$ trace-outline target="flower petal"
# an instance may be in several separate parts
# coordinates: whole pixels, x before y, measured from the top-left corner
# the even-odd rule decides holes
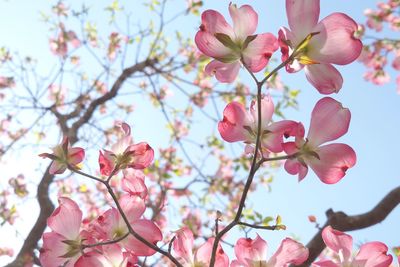
[[[250,125],[251,121],[243,105],[237,102],[230,102],[225,108],[223,114],[223,120],[218,123],[218,131],[220,132],[221,136],[225,141],[230,142],[244,141],[248,139],[248,131],[244,127],[244,125]]]
[[[347,15],[342,13],[333,13],[322,20],[313,28],[312,32],[319,32],[312,37],[308,46],[308,50],[307,55],[314,60],[323,63],[330,63],[342,65],[349,64],[358,58],[361,53],[363,47],[362,42],[354,37],[354,33],[357,31],[358,27],[357,23]]]
[[[268,262],[267,266],[285,266],[289,264],[293,264],[298,265],[302,263],[307,260],[309,254],[308,249],[298,242],[289,238],[287,238],[282,241],[280,246]]]
[[[355,165],[356,161],[356,155],[353,149],[349,146],[345,144],[331,144],[319,147],[316,151],[320,159],[313,157],[306,160],[306,162],[313,170],[322,182],[329,184],[334,184],[341,180],[345,175],[347,170]]]
[[[152,244],[156,244],[157,242],[162,240],[162,234],[159,228],[151,220],[141,219],[131,223],[133,229],[141,236]],[[133,252],[136,256],[149,256],[153,255],[156,251],[155,251],[131,235],[126,242],[125,247]]]
[[[317,146],[323,143],[334,140],[344,135],[348,131],[351,115],[349,109],[343,107],[341,103],[329,97],[325,97],[317,102],[312,112],[310,126],[307,138],[308,138],[310,144],[316,147]]]
[[[200,26],[200,30],[203,31],[207,32],[213,35],[217,33],[224,33],[232,38],[236,35],[234,35],[234,31],[231,26],[227,23],[225,19],[218,11],[212,10],[207,10],[202,13],[201,19],[202,17],[202,25]]]
[[[57,200],[59,201],[59,206],[54,210],[52,214],[47,221],[47,225],[55,232],[62,235],[68,240],[76,240],[79,235],[82,218],[82,213],[77,204],[72,200],[66,197],[61,197]]]
[[[173,243],[173,249],[176,255],[181,258],[183,259],[189,264],[193,263],[193,247],[194,239],[192,231],[189,228],[185,227],[176,232],[176,237]]]
[[[244,41],[246,38],[254,33],[257,27],[258,21],[258,15],[250,5],[244,5],[239,8],[234,4],[230,3],[229,8],[229,12],[231,17],[233,21],[233,29],[235,33],[237,41]]]
[[[238,239],[234,248],[235,254],[237,258],[242,264],[253,261],[257,262],[265,259],[267,255],[267,248],[268,250],[267,242],[264,240],[257,234],[257,236],[254,240],[250,238],[242,238]]]
[[[282,55],[281,58],[283,63],[284,62],[285,62],[293,52],[294,49],[301,40],[297,40],[296,36],[288,29],[285,27],[281,27],[278,33],[278,41]],[[285,65],[285,68],[287,72],[292,73],[296,72],[300,70],[305,66],[299,63],[299,61],[295,59]]]
[[[286,10],[290,29],[297,35],[301,37],[301,38],[305,38],[311,31],[313,27],[317,24],[319,18],[320,8],[320,0],[286,0]]]
[[[68,245],[62,242],[65,240],[65,237],[55,232],[50,232],[48,233],[44,233],[42,237],[43,241],[43,244],[40,250],[40,254],[39,258],[42,266],[55,267],[62,266],[68,259],[59,256],[65,255],[68,251]]]
[[[279,47],[277,39],[273,34],[269,33],[265,33],[263,34],[259,34],[255,39],[250,42],[246,48],[242,53],[244,64],[253,72],[258,72],[262,70],[268,63],[272,55]]]
[[[99,161],[100,172],[101,174],[106,176],[110,175],[115,166],[115,161],[114,163],[115,157],[111,156],[114,154],[112,152],[105,150],[104,153],[101,151],[99,151],[99,157],[98,161]]]
[[[299,123],[289,120],[284,120],[282,121],[274,122],[264,129],[266,130],[262,137],[262,145],[272,152],[277,153],[283,151],[282,145],[284,142],[283,137],[296,136],[294,135],[298,133]]]
[[[85,156],[85,152],[83,148],[77,147],[73,147],[75,148],[69,148],[68,151],[68,163],[72,165],[76,165],[83,161],[83,160]]]
[[[210,260],[212,249],[214,241],[214,238],[209,238],[206,243],[205,243],[201,246],[199,248],[196,253],[196,263],[202,263],[208,265],[208,264]],[[215,267],[228,267],[229,265],[229,259],[227,255],[225,253],[221,245],[219,243],[216,254],[216,256]]]
[[[372,267],[386,267],[391,264],[393,259],[392,255],[388,255],[388,247],[384,243],[380,242],[369,242],[362,245],[358,253],[352,263],[357,266]]]
[[[347,262],[351,255],[353,242],[352,244],[352,237],[349,235],[340,231],[334,229],[330,226],[328,226],[323,229],[322,233],[322,237],[326,246],[338,254],[342,252],[343,258],[343,262]]]
[[[205,73],[210,76],[215,75],[216,79],[221,82],[224,83],[229,83],[233,82],[236,78],[238,74],[240,67],[240,63],[237,61],[230,63],[225,63],[215,60],[214,60],[207,64],[205,68]]]
[[[202,31],[198,31],[195,37],[195,42],[199,50],[206,55],[215,58],[223,58],[232,53],[231,49],[225,46],[213,35],[208,32]]]
[[[313,261],[313,266],[316,265],[314,266],[327,267],[341,267],[341,266],[337,264],[330,260],[320,260],[322,261],[314,262]]]
[[[270,122],[272,118],[274,111],[274,104],[270,95],[262,95],[261,98],[261,131],[265,130]],[[249,111],[253,118],[252,123],[253,121],[252,125],[246,124],[243,125],[250,125],[254,132],[256,132],[258,125],[258,107],[257,102],[258,101],[255,100],[251,101],[251,102]]]
[[[330,64],[325,64],[321,63],[319,64],[305,65],[305,72],[307,80],[322,94],[338,93],[341,88],[343,83],[343,79],[339,71],[334,67]]]
[[[307,174],[308,172],[308,168],[307,166],[302,164],[296,159],[289,159],[285,161],[284,167],[286,171],[290,174],[294,175],[298,174],[298,180],[299,182],[303,180]]]
[[[130,168],[139,169],[143,169],[149,166],[152,162],[154,158],[154,151],[147,142],[141,142],[140,143],[133,145],[132,145],[128,147],[126,152],[124,153],[128,153],[132,155],[132,162],[128,164]]]
[[[137,196],[132,196],[128,194],[123,194],[119,200],[121,206],[124,211],[125,214],[129,221],[135,221],[139,219],[143,214],[144,213],[146,208],[145,203],[143,199]]]

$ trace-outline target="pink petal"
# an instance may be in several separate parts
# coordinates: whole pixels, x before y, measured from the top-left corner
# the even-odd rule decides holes
[[[230,102],[225,108],[223,114],[223,120],[218,123],[218,129],[223,139],[228,142],[234,142],[247,140],[248,132],[244,127],[244,125],[250,125],[251,121],[243,105],[237,102]]]
[[[305,38],[311,31],[313,27],[317,24],[319,18],[320,8],[320,0],[286,0],[286,9],[288,20],[289,26],[292,31],[301,38]]]
[[[120,204],[126,215],[129,221],[135,221],[137,220],[142,216],[145,211],[146,207],[143,199],[137,196],[132,196],[128,194],[123,194],[120,198],[119,200]]]
[[[337,264],[330,260],[321,260],[323,261],[313,262],[313,266],[316,265],[314,266],[327,267],[341,267],[341,266]]]
[[[261,119],[262,121],[261,130],[265,130],[270,122],[272,118],[274,111],[274,104],[270,95],[262,95],[261,104]],[[250,105],[250,112],[253,118],[253,122],[252,125],[246,124],[244,124],[252,127],[254,132],[256,132],[258,125],[258,108],[257,101],[253,100]]]
[[[263,135],[262,145],[268,149],[272,152],[277,153],[283,151],[282,145],[284,142],[283,137],[295,136],[297,134],[299,125],[296,121],[284,120],[282,121],[275,122],[266,127],[267,133]]]
[[[343,79],[340,73],[336,68],[329,64],[319,63],[321,64],[313,64],[304,66],[305,72],[307,80],[322,94],[326,94],[337,93],[342,87]]]
[[[196,255],[196,262],[199,263],[207,264],[208,266],[211,256],[211,254],[214,241],[214,238],[209,238],[206,243],[205,243],[197,250]],[[220,244],[218,244],[216,255],[215,267],[228,267],[229,265],[229,259],[227,255],[225,253]]]
[[[307,248],[300,243],[289,238],[287,238],[282,241],[280,246],[278,249],[268,262],[267,266],[285,266],[288,264],[293,264],[298,265],[302,263],[307,260],[309,253]]]
[[[138,196],[143,199],[145,199],[148,193],[147,188],[143,179],[138,178],[134,176],[130,176],[124,175],[124,177],[121,182],[122,184],[122,190],[129,193],[130,195],[134,196]]]
[[[313,170],[322,182],[329,184],[334,184],[341,180],[345,175],[347,170],[355,165],[356,161],[356,155],[353,149],[349,146],[345,144],[331,144],[319,147],[316,151],[320,159],[313,157],[311,159],[307,159],[306,162]]]
[[[40,254],[39,258],[42,266],[51,267],[58,267],[63,265],[69,258],[63,258],[59,256],[65,255],[68,251],[68,245],[62,242],[65,240],[65,237],[55,232],[50,232],[48,233],[44,233],[42,238],[43,240],[43,245],[40,250]]]
[[[253,72],[258,72],[264,69],[268,63],[272,55],[279,47],[277,39],[273,34],[269,33],[263,33],[265,34],[260,34],[252,41],[251,41],[247,47],[242,53],[244,64]]]
[[[100,172],[101,174],[106,176],[110,175],[115,166],[115,161],[114,163],[115,157],[113,157],[111,152],[105,150],[104,153],[104,155],[102,151],[99,151],[99,157],[98,161],[99,161]]]
[[[154,158],[154,151],[146,142],[142,142],[137,144],[128,147],[126,152],[125,153],[129,152],[133,157],[133,161],[129,165],[130,168],[139,169],[143,169],[149,166],[152,162]]]
[[[63,162],[60,162],[56,160],[55,160],[51,163],[49,171],[50,174],[60,174],[64,173],[67,168],[67,164]]]
[[[189,264],[193,262],[193,247],[194,239],[193,234],[189,228],[185,227],[176,232],[176,237],[173,243],[173,249],[176,255],[181,258],[185,260]]]
[[[285,161],[284,167],[286,171],[290,174],[294,175],[298,174],[298,178],[299,182],[303,180],[304,179],[308,172],[308,167],[302,164],[296,159],[289,159]]]
[[[342,252],[343,258],[343,262],[347,262],[351,255],[352,249],[352,237],[349,235],[340,231],[334,229],[330,226],[328,226],[323,229],[322,233],[322,237],[324,241],[324,242],[327,246],[329,248],[338,254]]]
[[[69,148],[68,151],[68,162],[72,165],[76,165],[82,162],[85,156],[85,152],[83,148],[77,147],[73,147],[75,148]]]
[[[250,238],[242,238],[238,239],[234,248],[235,254],[237,258],[241,263],[245,263],[253,261],[260,261],[265,260],[265,259],[267,255],[267,249],[268,249],[266,241],[264,240],[257,234],[257,236],[254,240]]]
[[[162,234],[160,230],[151,220],[141,219],[131,223],[132,227],[138,234],[151,243],[157,244],[157,242],[162,240]],[[127,249],[132,250],[133,253],[138,256],[150,256],[157,252],[155,251],[134,237],[133,236],[129,236],[125,246]]]
[[[92,252],[81,256],[76,262],[73,266],[76,267],[85,267],[89,266],[94,267],[102,267],[107,266],[102,263],[102,261],[105,261],[105,258],[100,254],[96,252]]]
[[[321,20],[312,30],[312,32],[319,32],[318,34],[312,37],[308,46],[309,49],[307,53],[310,58],[322,63],[330,63],[342,65],[349,64],[358,58],[361,53],[363,47],[362,42],[354,37],[354,34],[358,27],[357,23],[348,16],[342,13],[334,13]]]
[[[62,235],[68,240],[76,240],[79,235],[82,218],[82,213],[77,204],[72,200],[66,197],[61,197],[57,200],[59,201],[59,206],[54,210],[52,214],[47,221],[47,225],[55,232]]]
[[[238,74],[240,67],[240,63],[237,61],[230,63],[225,63],[215,60],[214,60],[207,64],[205,68],[205,73],[210,76],[215,75],[216,79],[221,82],[224,83],[229,83],[233,82],[236,78]]]
[[[323,143],[334,140],[344,135],[347,131],[349,127],[351,116],[349,109],[343,107],[341,103],[329,97],[325,97],[317,102],[312,112],[311,117],[311,121],[309,130],[307,138],[308,138],[310,145],[317,146]]]
[[[121,125],[118,125],[120,129],[119,128],[118,135],[119,137],[117,142],[116,143],[112,145],[111,150],[114,154],[118,155],[123,153],[129,145],[131,145],[133,142],[131,135],[131,130],[130,126],[126,123],[122,123]]]
[[[195,37],[195,42],[199,50],[206,55],[215,58],[224,58],[228,55],[232,54],[232,53],[231,49],[225,46],[212,34],[208,32],[202,31],[198,31]]]
[[[230,3],[229,8],[229,13],[232,18],[233,22],[233,29],[236,36],[236,40],[244,41],[246,38],[254,33],[257,27],[258,21],[258,16],[252,7],[248,5],[244,5],[239,8],[234,4]]]
[[[288,29],[285,27],[281,27],[278,33],[278,41],[282,55],[281,60],[282,58],[282,62],[285,62],[293,52],[293,49],[298,45],[296,44],[302,40],[296,40],[296,36]],[[292,73],[296,72],[300,70],[305,66],[301,64],[296,60],[292,60],[294,61],[286,65],[285,68],[287,72]],[[291,43],[292,47],[288,45]]]
[[[384,243],[380,242],[370,242],[361,246],[360,250],[357,255],[353,261],[353,264],[362,266],[367,267],[387,267],[391,264],[393,259],[391,255],[387,255],[388,251],[388,247]]]
[[[212,57],[217,58],[221,58],[233,52],[229,48],[224,46],[215,36],[216,33],[222,33],[228,35],[233,41],[235,36],[234,32],[232,28],[226,21],[224,17],[218,12],[214,10],[207,10],[202,13],[202,23],[200,29],[197,33],[195,37],[195,42],[200,51],[205,54]]]
[[[283,144],[282,145],[282,146],[284,150],[284,151],[287,155],[291,155],[296,153],[300,150],[299,149],[295,142],[287,142]],[[293,174],[297,174],[295,173],[290,173]]]
[[[207,10],[202,13],[202,24],[200,27],[201,31],[209,32],[212,36],[213,35],[217,33],[223,33],[231,37],[232,38],[235,36],[232,27],[227,23],[225,19],[218,11],[212,10]]]

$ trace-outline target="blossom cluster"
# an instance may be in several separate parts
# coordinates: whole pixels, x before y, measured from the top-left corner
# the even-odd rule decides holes
[[[399,14],[400,8],[400,2],[396,0],[389,0],[386,2],[378,2],[376,10],[371,9],[367,9],[363,12],[367,18],[367,20],[364,27],[362,24],[359,32],[360,36],[365,36],[366,41],[372,39],[372,42],[365,44],[359,60],[361,62],[366,66],[367,70],[364,76],[365,80],[372,82],[373,84],[380,85],[390,82],[391,78],[387,66],[391,66],[396,72],[400,71],[400,39],[391,37],[397,35],[394,33],[400,31],[400,18]],[[369,32],[367,32],[367,28],[374,33],[379,33],[383,31],[385,25],[388,25],[387,30],[394,31],[393,35],[386,37],[380,37],[381,33],[375,37]],[[396,79],[397,93],[400,93],[400,75],[397,74]]]
[[[222,120],[218,122],[218,130],[223,140],[230,142],[244,142],[244,152],[253,159],[249,177],[253,176],[263,163],[271,161],[284,161],[284,168],[290,174],[298,176],[299,181],[304,180],[310,167],[324,184],[338,183],[356,163],[356,153],[349,145],[331,142],[347,134],[352,113],[333,97],[323,97],[316,104],[311,113],[311,120],[307,135],[303,123],[291,120],[274,120],[275,105],[271,96],[262,92],[263,86],[281,68],[285,68],[288,74],[304,70],[307,80],[321,94],[326,95],[339,92],[343,85],[343,78],[334,65],[346,65],[359,58],[363,45],[355,35],[359,26],[344,13],[334,13],[319,21],[320,0],[285,0],[289,27],[282,27],[276,35],[269,33],[255,34],[258,23],[258,13],[249,5],[238,6],[229,4],[229,12],[233,23],[232,27],[218,11],[207,10],[201,14],[201,25],[195,37],[195,43],[203,54],[213,58],[204,69],[205,75],[214,75],[219,82],[233,83],[242,67],[250,73],[257,86],[257,96],[251,103],[248,109],[240,102],[232,101],[224,108]],[[285,238],[271,258],[267,256],[268,244],[259,234],[254,238],[239,238],[234,245],[235,260],[230,259],[219,242],[223,236],[216,225],[216,235],[207,238],[197,246],[194,231],[185,225],[173,234],[167,251],[157,246],[158,241],[165,241],[161,230],[166,225],[157,225],[154,219],[145,219],[146,204],[153,192],[145,184],[145,170],[154,160],[154,151],[147,142],[133,143],[130,125],[121,122],[117,141],[108,149],[101,150],[98,158],[100,178],[81,171],[85,150],[79,147],[72,147],[67,137],[49,153],[42,153],[41,156],[53,160],[48,170],[49,174],[61,174],[68,170],[92,179],[105,186],[115,205],[93,218],[85,218],[78,204],[69,197],[59,196],[59,205],[46,222],[51,231],[44,234],[39,258],[42,266],[138,266],[141,262],[139,257],[147,257],[159,252],[176,265],[188,267],[192,266],[244,267],[267,266],[281,267],[304,264],[309,258],[309,249],[299,242],[291,238]],[[371,242],[364,244],[356,255],[352,258],[352,237],[327,225],[322,232],[323,240],[333,256],[323,254],[312,266],[389,266],[393,260],[386,247],[382,242]],[[71,32],[63,31],[53,52],[63,57],[67,52],[67,42],[77,46],[79,41]],[[260,81],[254,74],[265,69],[273,55],[279,48],[281,53],[281,64]],[[231,170],[231,161],[220,156],[222,164],[217,171],[217,176],[231,184],[234,174]],[[117,32],[110,35],[109,60],[114,60],[119,51],[122,38]],[[188,129],[183,122],[177,120],[171,125],[178,141],[187,134]],[[247,192],[252,183],[249,178],[250,183],[244,187],[236,217],[240,218]],[[198,83],[200,87],[209,88],[210,79],[199,74]],[[207,93],[198,96],[194,102],[199,106],[205,106]],[[122,173],[122,180],[111,185],[112,177]],[[66,12],[63,5],[54,11],[60,16]],[[174,154],[176,150],[172,148],[161,152],[165,154]],[[115,194],[112,189],[117,186],[121,188],[121,194]],[[199,1],[191,1],[189,9],[196,7]],[[164,168],[173,169],[172,161]],[[235,219],[231,225],[239,225],[239,221]]]

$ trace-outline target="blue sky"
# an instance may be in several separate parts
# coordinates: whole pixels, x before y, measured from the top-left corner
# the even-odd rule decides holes
[[[362,77],[366,69],[360,64],[356,62],[348,66],[338,67],[344,78],[344,86],[338,94],[331,96],[350,109],[352,116],[349,132],[339,140],[353,147],[357,153],[357,165],[351,169],[342,181],[334,185],[324,185],[311,171],[303,182],[298,183],[296,177],[288,175],[283,171],[277,175],[270,194],[266,194],[266,189],[260,188],[250,199],[258,211],[268,214],[281,214],[288,228],[287,232],[264,232],[263,237],[275,248],[281,239],[293,233],[306,244],[315,232],[314,226],[307,221],[307,215],[315,215],[321,223],[325,222],[324,212],[330,208],[352,215],[366,212],[376,205],[385,194],[400,184],[400,176],[398,172],[400,144],[395,138],[400,129],[400,96],[396,95],[394,82],[378,87],[364,81]],[[12,51],[21,51],[21,55],[28,54],[45,61],[49,54],[48,48],[47,27],[39,21],[39,10],[48,10],[48,1],[41,0],[35,1],[12,0],[0,2],[2,13],[0,17],[0,45],[10,47]],[[282,73],[283,80],[292,88],[302,89],[299,99],[300,111],[290,110],[287,114],[287,118],[300,121],[308,128],[311,110],[321,96],[306,80],[303,72],[291,75]],[[390,247],[400,245],[400,232],[398,228],[400,217],[400,209],[397,209],[382,223],[367,229],[352,232],[355,244],[378,240],[384,242]],[[250,3],[259,14],[259,25],[258,32],[271,32],[276,34],[280,26],[287,26],[283,1],[235,1],[238,5]],[[333,12],[345,12],[357,21],[364,22],[363,10],[368,7],[375,7],[376,0],[357,0],[349,1],[343,0],[331,1],[321,0],[321,18]],[[228,0],[219,1],[206,1],[202,10],[215,9],[228,16]],[[199,24],[199,18],[185,21],[181,30],[188,35],[195,33]],[[251,81],[245,72],[241,70],[241,78],[251,86]],[[107,22],[99,20],[99,25],[107,26]],[[139,130],[147,134],[151,134],[151,131]],[[145,109],[138,102],[138,109]],[[91,1],[91,5],[96,9],[95,2]],[[110,1],[101,1],[104,5]],[[5,244],[0,241],[0,247]],[[181,4],[175,0],[176,5]],[[45,63],[39,67],[45,67]]]

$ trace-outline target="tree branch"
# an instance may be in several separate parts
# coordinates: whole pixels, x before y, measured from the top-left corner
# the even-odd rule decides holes
[[[37,199],[39,203],[40,208],[40,212],[38,218],[24,242],[17,256],[13,262],[9,263],[6,267],[18,267],[25,266],[27,262],[32,262],[34,258],[34,250],[36,249],[44,231],[47,225],[47,218],[50,216],[54,209],[54,206],[49,197],[49,186],[53,181],[54,175],[49,174],[50,164],[45,172],[41,181],[38,186],[37,195]]]
[[[318,257],[325,247],[325,245],[321,237],[322,229],[329,225],[338,230],[343,231],[351,231],[366,228],[382,222],[392,211],[396,206],[400,204],[400,187],[397,187],[390,192],[370,211],[359,215],[349,216],[343,212],[335,212],[331,209],[327,210],[326,213],[328,219],[324,226],[311,240],[307,245],[309,252],[309,257],[307,261],[299,266],[305,267],[309,265]]]
[[[53,182],[54,176],[49,174],[50,165],[49,165],[38,186],[37,194],[40,210],[39,217],[25,240],[16,258],[5,267],[23,267],[28,263],[33,261],[34,252],[42,235],[46,228],[47,224],[47,219],[54,210],[54,206],[49,197],[49,185]],[[142,71],[147,67],[151,66],[157,62],[157,59],[147,59],[128,68],[124,69],[113,85],[110,91],[90,103],[83,115],[68,128],[67,120],[73,117],[71,117],[59,114],[55,109],[51,109],[62,129],[63,134],[68,136],[71,144],[72,145],[78,141],[78,132],[80,128],[90,120],[98,107],[115,97],[125,81],[132,75],[137,72]]]

